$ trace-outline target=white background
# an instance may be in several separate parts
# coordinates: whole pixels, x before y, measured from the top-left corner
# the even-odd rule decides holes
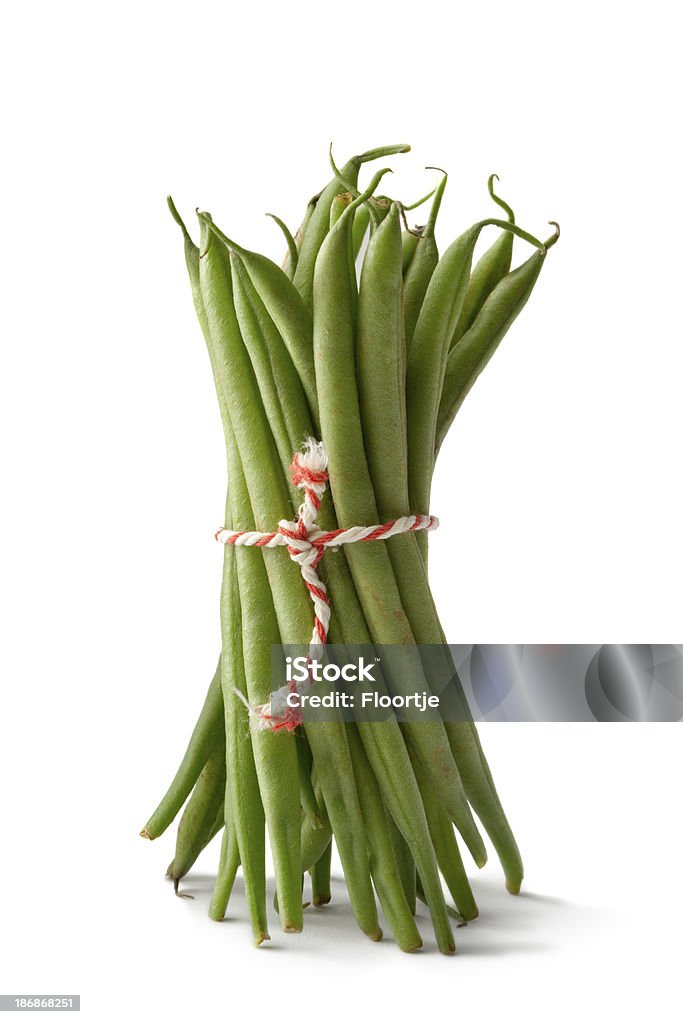
[[[208,366],[189,297],[179,233],[164,207],[168,190],[188,217],[201,205],[238,239],[277,258],[282,246],[268,209],[296,225],[307,200],[328,178],[326,147],[332,138],[339,158],[381,143],[408,141],[414,153],[395,159],[391,193],[411,200],[430,186],[429,163],[451,171],[439,232],[443,242],[491,210],[484,185],[493,170],[523,225],[540,234],[551,217],[564,229],[529,305],[465,405],[441,458],[433,508],[445,524],[434,540],[433,581],[450,640],[462,642],[674,642],[680,639],[681,576],[680,79],[674,3],[357,4],[22,3],[3,7],[0,62],[3,101],[2,223],[2,657],[0,992],[81,992],[86,1020],[222,1021],[242,1011],[289,1021],[365,1017],[551,1020],[678,1019],[681,735],[676,726],[487,726],[482,736],[528,864],[526,895],[506,898],[493,865],[477,885],[483,917],[458,935],[460,957],[402,956],[389,941],[373,947],[354,929],[340,889],[329,911],[308,913],[304,936],[275,937],[270,950],[253,951],[240,892],[221,927],[204,916],[217,851],[209,851],[187,883],[197,901],[175,901],[163,878],[172,838],[145,845],[136,834],[175,769],[218,651],[217,601],[221,559],[211,535],[221,521],[225,482],[221,433]]]

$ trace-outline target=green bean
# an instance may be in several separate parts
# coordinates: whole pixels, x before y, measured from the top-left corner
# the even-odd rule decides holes
[[[228,764],[232,767],[228,777],[234,825],[245,882],[245,886],[255,944],[259,945],[269,937],[267,926],[265,880],[265,821],[251,745],[248,735],[248,721],[246,710],[234,694],[234,689],[247,691],[242,646],[242,621],[235,551],[226,547],[224,557],[223,584],[221,594],[222,649],[221,674]],[[210,318],[201,290],[201,264],[198,247],[194,246],[180,219],[176,216],[184,231],[186,264],[188,268],[196,310],[205,338],[215,379],[228,452],[234,448],[231,422],[220,374],[223,354],[211,329]],[[231,508],[228,500],[225,520],[231,521]]]
[[[336,222],[353,200],[353,195],[347,191],[335,196],[330,207],[330,228],[332,228]]]
[[[422,772],[418,772],[417,777],[439,868],[459,912],[465,920],[474,920],[479,912],[465,870],[451,822],[434,796],[428,779]]]
[[[302,926],[299,880],[299,824],[292,826],[294,808],[299,805],[298,766],[293,737],[256,732],[253,739],[255,766],[269,829],[277,883],[281,896],[281,920],[284,931],[300,931]],[[264,703],[269,697],[270,643],[279,643],[278,626],[273,607],[261,598],[269,586],[262,554],[236,549],[236,563],[240,603],[244,610],[242,643],[247,689],[250,699],[256,703]],[[221,349],[214,341],[209,322],[209,335],[213,352],[212,362],[217,379],[219,401],[224,409],[224,421],[229,462],[231,513],[238,529],[254,528],[253,514],[241,464],[235,447],[230,411],[230,397],[226,393],[221,372]]]
[[[322,192],[315,209],[308,223],[299,254],[299,260],[294,278],[294,282],[305,304],[310,311],[313,307],[313,282],[315,265],[319,250],[329,229],[329,213],[332,202],[341,189],[345,191],[346,187],[335,176]],[[343,179],[354,187],[357,183],[359,170],[363,164],[388,155],[408,152],[411,148],[406,145],[397,145],[377,148],[356,156],[347,162],[342,169]]]
[[[513,224],[488,218],[474,225],[453,242],[440,261],[431,279],[419,315],[412,344],[409,348],[406,390],[408,425],[408,467],[411,508],[422,511],[428,510],[432,478],[438,409],[442,391],[449,343],[460,315],[468,281],[474,247],[484,227],[494,225],[523,237],[542,251],[545,245]],[[421,550],[426,558],[426,539],[419,540]]]
[[[385,809],[377,781],[366,756],[365,751],[356,730],[351,726],[348,731],[356,779],[370,852],[371,871],[381,905],[397,944],[403,951],[414,951],[422,946],[422,941],[401,883],[393,851]]]
[[[507,890],[512,894],[519,894],[524,875],[524,869],[519,849],[498,796],[474,723],[451,723],[446,725],[451,746],[458,765],[467,797],[486,831],[495,849],[504,872]]]
[[[329,826],[315,827],[308,816],[303,815],[301,825],[301,839],[302,867],[303,872],[309,871],[317,863],[332,839],[332,831]]]
[[[415,886],[416,882],[416,872],[415,863],[409,846],[395,822],[387,807],[387,817],[389,832],[400,881],[409,907],[414,916],[416,908],[415,902],[416,898]]]
[[[297,812],[299,805],[299,770],[295,738],[289,734],[255,730],[251,737],[256,770],[273,856],[281,922],[284,932],[299,932],[303,927],[300,891],[300,832]],[[270,697],[271,645],[280,643],[280,635],[272,601],[263,600],[269,585],[261,551],[237,547],[235,552],[242,618],[242,643],[248,699],[254,704],[266,703]],[[228,465],[233,526],[237,530],[254,529],[253,513],[240,462],[235,449],[230,446]]]
[[[367,205],[364,205],[357,209],[354,218],[352,233],[352,242],[354,262],[358,259],[363,243],[367,234],[370,220],[370,212]]]
[[[163,798],[140,833],[144,838],[155,839],[161,835],[175,818],[191,791],[211,751],[219,740],[223,730],[222,694],[220,688],[220,662],[208,690],[203,706],[189,742],[187,749],[175,776]]]
[[[224,700],[228,762],[230,769],[228,777],[233,817],[255,946],[269,939],[266,906],[265,844],[265,820],[249,731],[247,710],[235,694],[236,689],[247,691],[242,646],[242,620],[235,550],[226,545],[224,555],[223,585],[221,593],[221,618],[223,641],[222,687]],[[230,521],[227,511],[225,520]]]
[[[468,797],[494,845],[505,870],[508,889],[518,891],[524,874],[518,849],[499,799],[473,724],[465,721],[460,723],[445,723],[446,734]],[[423,568],[413,579],[421,585],[410,588],[407,597],[412,597],[412,620],[418,627],[417,639],[419,643],[443,643],[443,638],[439,626]],[[408,817],[403,816],[398,800],[411,792],[408,783],[399,794],[391,796],[390,786],[394,779],[382,774],[382,754],[392,737],[391,732],[383,737],[383,744],[378,750],[374,744],[376,726],[371,726],[369,731],[361,729],[375,770],[381,779],[382,790],[389,802],[396,821],[403,823],[403,830],[408,827],[407,821],[418,822],[415,793],[410,797],[412,810]],[[350,642],[368,642],[365,623],[360,621],[348,591],[347,580],[343,573],[334,585],[339,587],[339,593],[333,588],[333,574],[330,570],[330,583],[334,606],[345,608],[344,621]],[[392,757],[397,765],[405,753],[402,742],[394,742]],[[340,552],[341,557],[333,562],[335,569],[345,564]],[[421,829],[417,825],[417,838],[422,843]],[[322,517],[326,514],[326,503],[323,504]],[[297,403],[293,402],[293,408],[298,408]],[[335,528],[330,524],[323,528]]]
[[[168,875],[173,879],[176,892],[178,891],[178,882],[190,869],[203,849],[208,844],[219,809],[223,803],[226,781],[225,748],[222,744],[210,756],[199,777],[181,818],[177,832],[175,854]]]
[[[465,294],[461,313],[449,347],[452,348],[473,323],[487,297],[501,280],[509,273],[512,259],[514,235],[507,231],[502,231],[496,240],[480,259],[472,272]],[[494,201],[506,212],[510,223],[515,223],[514,213],[511,207],[494,192],[493,180],[498,180],[498,176],[494,174],[489,177],[488,184],[489,193]]]
[[[438,887],[438,874],[415,781],[405,745],[394,718],[390,722],[358,724],[362,739],[383,792],[397,819],[409,835],[412,847],[426,877],[432,872],[432,889]],[[348,570],[343,552],[338,552],[329,564],[328,581],[333,606],[345,609],[342,619],[333,619],[331,639],[340,628],[350,643],[370,643],[370,638]],[[259,390],[266,408],[278,397],[273,391],[273,377],[285,380],[289,356],[282,342],[273,331],[268,331],[267,344],[273,367],[273,374],[267,373],[260,359],[254,361]],[[286,435],[278,440],[278,451],[310,431],[310,425],[302,412],[304,402],[291,381],[288,393],[291,399],[285,407]],[[319,519],[323,529],[334,529],[336,524],[328,502],[322,502]],[[251,295],[252,302],[258,302],[258,296]],[[447,936],[441,944],[448,945]],[[322,810],[322,802],[319,795],[318,802]],[[313,837],[318,844],[320,835]],[[237,264],[233,259],[233,271]],[[277,416],[273,422],[281,422]]]
[[[312,887],[312,901],[314,906],[321,907],[329,904],[331,897],[331,869],[332,839],[330,841],[318,860],[312,866],[310,870]]]
[[[266,530],[286,516],[289,501],[287,487],[267,421],[252,368],[241,337],[232,302],[232,286],[227,254],[216,239],[216,231],[210,230],[204,241],[200,269],[201,293],[212,337],[221,353],[217,374],[226,398],[258,530]],[[371,883],[366,850],[361,842],[362,822],[343,723],[310,724],[306,731],[315,761],[319,763],[326,804],[337,840],[353,908],[361,929],[373,939],[381,937]],[[311,626],[310,604],[297,566],[279,551],[262,549],[283,643],[300,642],[309,635]],[[257,462],[252,458],[255,451],[260,454]],[[209,228],[210,222],[204,217],[203,221]]]
[[[402,271],[404,278],[404,282],[410,266],[415,254],[419,240],[424,230],[424,226],[420,226],[413,229],[406,228],[402,233]]]
[[[546,251],[536,251],[526,262],[503,278],[486,299],[476,319],[469,329],[457,342],[449,353],[438,411],[435,449],[437,453],[452,422],[475,381],[494,353],[498,345],[528,301],[545,261]]]
[[[310,748],[303,733],[297,733],[296,738],[296,746],[298,758],[299,777],[301,804],[304,811],[312,820],[315,826],[321,828],[326,824],[321,810],[317,802],[311,779],[312,759]]]
[[[363,440],[352,449],[357,466],[366,457],[378,510],[372,510],[381,520],[410,515],[408,490],[406,428],[404,396],[405,363],[401,309],[402,256],[399,211],[397,205],[371,239],[362,268],[358,313],[358,352],[357,357],[359,424]],[[478,863],[483,864],[486,859],[485,849],[469,808],[443,725],[435,729],[435,723],[419,723],[418,729],[411,728],[411,734],[424,763],[433,763],[434,757],[427,758],[421,740],[429,732],[434,749],[441,747],[441,765],[435,776],[448,779],[448,793],[436,782],[437,789]],[[408,608],[409,601],[413,615],[423,617],[431,612],[431,601],[414,533],[387,540],[386,547],[398,590],[398,602],[407,612],[414,638],[415,624]],[[415,601],[413,593],[417,583],[427,594]],[[371,510],[354,509],[357,515],[372,514]],[[339,493],[334,489],[335,499],[339,504]],[[352,401],[348,393],[344,401]]]
[[[198,213],[200,221],[230,249],[239,254],[271,318],[278,328],[291,356],[303,386],[313,417],[317,419],[317,398],[312,356],[312,320],[310,312],[303,303],[293,283],[279,267],[266,257],[246,249],[231,240],[203,213]]]
[[[416,326],[422,305],[430,282],[439,260],[438,248],[435,238],[435,227],[448,178],[447,174],[442,171],[443,176],[436,189],[428,221],[417,241],[415,249],[405,273],[404,290],[404,313],[406,344],[409,352],[412,345]]]
[[[212,920],[219,921],[224,918],[232,891],[237,870],[239,866],[239,849],[233,820],[229,786],[225,791],[224,810],[225,826],[222,839],[218,870],[209,908],[209,916]]]

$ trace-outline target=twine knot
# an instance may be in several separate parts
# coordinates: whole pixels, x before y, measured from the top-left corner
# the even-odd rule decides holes
[[[437,528],[439,524],[437,517],[422,515],[401,517],[381,525],[353,527],[324,532],[317,528],[316,519],[328,481],[327,456],[323,443],[310,438],[305,441],[302,452],[294,454],[290,469],[292,483],[303,490],[303,499],[294,521],[280,520],[276,531],[267,534],[254,531],[231,531],[221,528],[215,535],[217,542],[231,545],[265,547],[285,546],[290,557],[299,567],[314,608],[314,624],[309,649],[309,662],[319,655],[327,642],[331,611],[326,586],[315,571],[327,548],[362,541],[385,540],[400,534]],[[299,684],[291,682],[271,694],[271,701],[263,705],[252,705],[239,690],[235,690],[236,695],[245,703],[257,728],[292,731],[302,722],[301,710],[288,705],[287,697],[293,692],[304,693],[310,686],[310,680]]]

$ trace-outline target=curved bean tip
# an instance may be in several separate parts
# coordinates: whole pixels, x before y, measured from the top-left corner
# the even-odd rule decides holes
[[[174,887],[174,892],[177,898],[188,899],[194,900],[194,896],[188,893],[182,892],[179,891],[179,883],[180,879],[174,877],[173,881]]]
[[[505,211],[511,223],[515,223],[515,218],[514,213],[509,204],[496,194],[493,183],[500,180],[499,176],[494,173],[489,176],[487,185],[489,194],[493,201]]]
[[[139,835],[143,838],[150,840],[154,839],[153,838],[147,830],[148,829],[144,828],[140,831]]]
[[[171,195],[167,195],[166,199],[168,208],[174,220],[180,227],[184,237],[186,240],[191,241],[189,233],[186,226],[179,213]]]
[[[560,237],[561,232],[559,224],[556,222],[551,220],[548,223],[555,228],[555,232],[551,237],[544,242],[544,247],[546,250],[550,248],[557,242]]]

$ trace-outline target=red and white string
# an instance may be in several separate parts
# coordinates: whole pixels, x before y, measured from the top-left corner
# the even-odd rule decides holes
[[[289,556],[298,566],[314,607],[314,624],[309,650],[309,659],[319,658],[327,641],[331,609],[326,587],[318,575],[317,568],[327,548],[364,541],[385,540],[397,535],[424,530],[435,530],[439,524],[437,517],[426,515],[413,515],[397,518],[381,525],[359,526],[325,532],[317,528],[316,520],[328,479],[326,450],[323,443],[309,438],[305,443],[303,452],[294,454],[290,470],[292,482],[303,490],[304,497],[295,521],[280,520],[277,531],[269,533],[219,529],[214,537],[222,544],[271,548],[286,547]],[[288,706],[287,697],[291,692],[302,692],[307,687],[291,682],[273,693],[269,703],[262,705],[250,705],[239,691],[234,691],[246,704],[257,728],[292,731],[302,720],[301,710]]]

